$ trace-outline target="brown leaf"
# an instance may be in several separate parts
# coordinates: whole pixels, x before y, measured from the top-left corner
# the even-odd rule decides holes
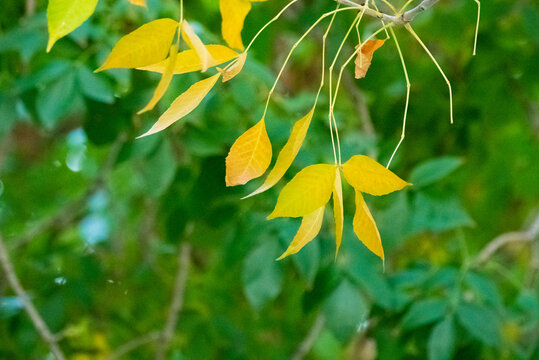
[[[357,57],[355,61],[355,78],[357,79],[364,78],[371,64],[374,52],[378,49],[384,44],[386,40],[375,39],[366,41],[357,54]],[[356,50],[357,49],[361,44],[356,46]]]

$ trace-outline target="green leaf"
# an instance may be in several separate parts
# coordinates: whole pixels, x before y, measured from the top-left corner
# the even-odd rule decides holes
[[[275,260],[280,254],[281,250],[277,242],[272,242],[268,241],[263,243],[249,254],[245,260],[243,267],[243,283],[244,291],[248,301],[255,310],[260,310],[270,301],[274,299],[280,293],[282,284],[282,273],[280,265]]]
[[[75,75],[71,72],[61,77],[51,85],[40,90],[36,102],[37,111],[40,119],[43,124],[47,129],[51,129],[55,126],[62,116],[66,114],[70,107],[74,98],[75,90]]]
[[[429,360],[451,360],[455,346],[455,330],[453,317],[449,316],[435,326],[433,328],[430,334],[428,342],[428,356]]]
[[[82,93],[87,97],[96,101],[105,103],[110,104],[114,102],[114,94],[112,88],[102,75],[98,74],[94,74],[90,69],[84,66],[80,66],[77,71],[77,77],[78,85]]]
[[[442,179],[447,176],[463,164],[462,159],[455,157],[442,157],[426,161],[420,164],[413,169],[410,176],[410,182],[414,184],[414,188],[416,188],[429,185]]]
[[[475,224],[461,204],[457,197],[441,197],[443,198],[427,196],[423,193],[418,193],[414,200],[411,223],[411,232],[416,233],[428,230],[435,232],[441,232],[465,226],[471,226]]]
[[[443,317],[447,310],[447,304],[445,300],[432,298],[433,299],[427,299],[414,302],[413,304],[405,315],[402,322],[403,329],[409,330],[417,327],[431,323]]]
[[[465,277],[465,281],[478,297],[484,301],[496,307],[503,307],[503,301],[500,293],[496,283],[487,277],[479,274],[468,272]]]
[[[333,292],[325,302],[323,310],[326,318],[328,328],[333,332],[338,339],[343,340],[348,339],[351,335],[357,331],[363,321],[367,318],[368,312],[368,307],[357,289],[349,281],[344,280]]]
[[[485,344],[495,347],[499,347],[501,342],[500,327],[498,320],[497,315],[487,308],[470,303],[462,303],[458,306],[457,313],[458,319],[461,325],[474,337]]]
[[[160,145],[153,154],[148,157],[142,168],[141,175],[147,195],[155,197],[159,197],[168,189],[174,178],[177,167],[176,162],[170,142],[165,139]]]

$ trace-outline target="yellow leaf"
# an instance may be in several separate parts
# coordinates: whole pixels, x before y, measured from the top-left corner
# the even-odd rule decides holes
[[[247,55],[246,51],[245,53],[240,54],[235,62],[228,68],[224,70],[220,70],[223,76],[222,81],[223,83],[228,81],[230,80],[240,73],[246,61]]]
[[[201,69],[204,73],[210,66],[210,64],[214,62],[211,58],[211,55],[205,46],[197,35],[187,21],[184,20],[182,23],[182,36],[190,48],[194,50],[198,56],[200,60],[201,64]]]
[[[99,0],[49,0],[47,9],[47,13],[49,37],[47,48],[48,53],[56,41],[73,31],[92,15]]]
[[[222,20],[222,36],[230,47],[243,50],[244,48],[241,36],[241,32],[243,28],[244,21],[251,8],[251,2],[248,0],[220,0],[220,9]]]
[[[195,50],[191,49],[178,53],[174,70],[174,74],[181,74],[190,72],[199,71],[202,69],[202,64],[200,59]],[[215,45],[205,45],[211,56],[209,67],[212,67],[223,63],[229,61],[238,56],[238,53],[228,47],[221,45]],[[165,71],[168,58],[164,60],[154,64],[137,68],[139,70],[143,70],[161,73]]]
[[[354,231],[358,237],[368,249],[378,256],[383,260],[384,256],[380,235],[375,222],[360,192],[356,190],[355,193],[356,211],[353,220],[353,227]]]
[[[298,217],[307,215],[326,204],[329,200],[334,186],[335,172],[335,165],[317,164],[306,167],[300,171],[282,190],[280,194],[275,208],[268,218],[271,219],[278,217]]]
[[[253,179],[262,175],[266,170],[271,162],[272,152],[271,144],[266,130],[264,117],[259,122],[241,135],[232,146],[226,159],[226,186],[242,185]]]
[[[195,109],[213,87],[221,74],[218,74],[200,81],[194,84],[187,90],[175,99],[168,109],[162,114],[158,120],[149,131],[138,137],[138,138],[150,135],[158,132],[166,128],[175,122],[187,115]]]
[[[137,6],[145,7],[147,6],[146,4],[146,0],[129,0],[130,3]]]
[[[140,114],[147,111],[152,110],[157,103],[162,97],[168,88],[172,79],[173,75],[173,70],[175,65],[176,59],[178,52],[178,45],[173,44],[170,49],[170,55],[168,61],[167,67],[160,80],[149,103],[141,110],[136,114]]]
[[[372,195],[384,195],[401,189],[410,184],[404,181],[392,172],[374,160],[366,156],[360,155],[354,156],[343,165],[343,170],[344,176],[349,184],[354,187],[357,191],[368,193]]]
[[[301,223],[300,227],[293,240],[287,249],[277,260],[280,260],[288,256],[299,252],[302,248],[316,237],[320,231],[322,225],[324,212],[324,206],[323,206],[311,213],[304,216]]]
[[[104,64],[95,71],[100,71],[112,68],[135,68],[157,63],[166,57],[171,45],[179,23],[169,18],[162,18],[143,25],[137,29],[121,38],[114,47]]]
[[[273,168],[262,185],[252,193],[245,197],[246,198],[263,192],[274,186],[279,181],[289,168],[295,158],[301,147],[312,119],[314,111],[314,107],[309,113],[295,123],[291,132],[289,139],[279,154],[275,164]]]
[[[336,256],[337,256],[342,240],[344,219],[343,200],[342,187],[342,183],[340,173],[340,169],[336,168],[335,180],[333,190],[333,206],[335,226],[336,246]]]
[[[355,78],[357,79],[364,78],[371,64],[374,52],[384,44],[386,40],[373,39],[375,40],[368,40],[361,48],[357,55],[355,62]],[[360,46],[361,45],[357,45],[356,48]]]

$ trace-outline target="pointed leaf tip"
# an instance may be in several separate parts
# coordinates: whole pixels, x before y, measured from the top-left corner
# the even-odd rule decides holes
[[[298,252],[306,245],[316,237],[320,231],[322,225],[325,206],[322,206],[311,213],[304,216],[301,223],[300,227],[294,238],[287,249],[277,260],[280,260],[290,255],[294,254]]]
[[[365,202],[361,193],[356,190],[355,195],[356,211],[353,220],[353,228],[355,233],[361,242],[372,252],[383,260],[384,260],[384,253],[381,241],[381,238],[375,222]]]

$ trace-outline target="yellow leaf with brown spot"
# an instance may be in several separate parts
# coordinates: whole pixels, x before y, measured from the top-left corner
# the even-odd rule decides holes
[[[372,252],[378,256],[383,260],[384,258],[384,254],[380,236],[375,222],[360,192],[356,190],[355,195],[356,211],[353,220],[353,228],[360,241]]]
[[[105,62],[97,71],[101,71],[112,68],[136,68],[154,64],[165,59],[168,53],[178,26],[178,22],[168,18],[155,20],[143,25],[137,29],[121,38],[116,44]]]
[[[267,218],[272,219],[278,217],[298,217],[307,215],[325,205],[330,199],[334,185],[335,175],[335,165],[321,164],[315,164],[307,167],[300,171],[282,190],[279,195],[276,206],[272,213]]]
[[[136,114],[140,114],[153,109],[157,102],[161,99],[168,88],[172,79],[173,75],[173,70],[175,65],[176,59],[178,52],[178,45],[173,44],[170,49],[170,55],[168,59],[168,63],[166,68],[157,86],[151,99],[147,105]]]
[[[223,76],[222,81],[223,83],[228,81],[230,80],[240,73],[246,61],[247,55],[246,51],[245,53],[240,54],[237,59],[230,67],[223,70],[220,70]]]
[[[158,120],[152,127],[152,128],[138,138],[150,135],[158,132],[166,128],[175,122],[187,115],[195,109],[213,87],[221,74],[218,74],[200,81],[194,84],[187,90],[176,98],[167,110],[162,114]]]
[[[188,22],[184,20],[182,23],[182,36],[190,48],[194,50],[198,56],[200,60],[201,64],[201,70],[204,72],[209,68],[214,61],[211,59],[211,55],[208,50],[194,31]]]
[[[284,175],[296,157],[302,145],[313,116],[314,107],[309,113],[295,123],[292,129],[289,139],[279,154],[275,164],[273,168],[262,185],[252,193],[245,197],[249,197],[264,192],[276,184]]]
[[[372,195],[384,195],[395,191],[400,190],[406,186],[411,185],[400,178],[392,172],[374,160],[366,156],[360,155],[355,155],[343,165],[343,170],[344,176],[348,183],[358,191],[368,193]]]
[[[202,70],[202,64],[200,58],[193,49],[188,49],[177,54],[176,63],[174,70],[174,74],[180,74],[198,71]],[[209,67],[213,67],[215,66],[231,60],[238,56],[238,53],[226,46],[210,44],[205,46],[211,56],[210,59]],[[165,71],[166,66],[168,59],[166,59],[157,63],[142,67],[136,68],[139,70],[143,70],[161,73]]]
[[[364,78],[371,64],[374,52],[378,49],[384,44],[386,40],[374,39],[372,40],[367,40],[363,45],[357,55],[355,62],[355,78],[357,79]],[[357,48],[362,45],[357,45],[356,50]]]
[[[270,164],[272,155],[272,147],[266,130],[264,117],[259,122],[241,135],[232,146],[226,159],[226,186],[232,186],[245,184],[249,181],[262,175],[266,171]]]
[[[323,218],[325,206],[323,206],[311,213],[304,216],[301,223],[300,227],[293,240],[287,249],[277,260],[280,260],[290,255],[294,254],[298,252],[306,245],[316,237],[320,231],[323,222]]]
[[[333,206],[335,226],[336,246],[336,255],[337,255],[341,244],[343,232],[344,222],[343,198],[342,189],[342,182],[340,174],[340,169],[336,167],[335,172],[336,172],[333,190]]]

